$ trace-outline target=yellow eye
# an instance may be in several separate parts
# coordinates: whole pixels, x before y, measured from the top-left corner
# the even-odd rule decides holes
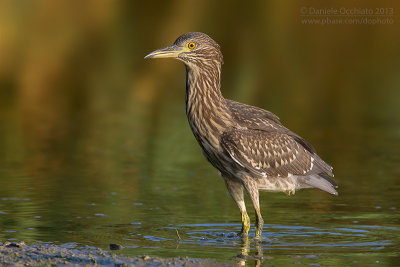
[[[193,42],[191,42],[187,44],[187,47],[191,50],[193,50],[196,46],[197,45]]]

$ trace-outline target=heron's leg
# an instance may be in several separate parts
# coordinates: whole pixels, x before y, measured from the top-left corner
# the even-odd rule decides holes
[[[244,200],[243,189],[243,185],[239,182],[234,181],[228,178],[225,178],[225,183],[228,190],[233,199],[237,205],[241,213],[242,228],[240,233],[243,237],[247,237],[250,227],[250,219],[247,213],[245,204]]]
[[[259,239],[261,238],[263,226],[264,222],[261,214],[259,202],[259,192],[257,184],[253,182],[248,182],[244,183],[245,188],[252,202],[256,215],[256,234],[255,238]]]

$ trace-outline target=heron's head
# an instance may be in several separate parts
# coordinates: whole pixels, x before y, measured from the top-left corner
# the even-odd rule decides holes
[[[218,44],[206,34],[198,32],[192,32],[181,35],[176,40],[172,45],[152,52],[144,58],[175,58],[180,60],[189,66],[196,67],[207,65],[221,65],[223,62],[223,58]]]

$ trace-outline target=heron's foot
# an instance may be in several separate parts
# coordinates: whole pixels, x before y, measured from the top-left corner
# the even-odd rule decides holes
[[[242,231],[238,232],[240,233],[237,233],[238,238],[239,237],[244,241],[248,240],[248,234]]]

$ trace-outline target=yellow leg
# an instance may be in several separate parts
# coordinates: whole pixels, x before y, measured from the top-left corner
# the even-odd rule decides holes
[[[256,209],[256,234],[255,238],[261,240],[262,234],[263,224],[264,222],[260,212],[259,207],[257,211]]]
[[[243,237],[247,237],[250,227],[250,219],[246,211],[241,215],[242,224],[242,228],[240,234]]]
[[[245,204],[244,200],[243,189],[243,185],[240,183],[236,181],[228,179],[224,179],[228,190],[238,207],[241,213],[242,228],[240,234],[242,237],[246,237],[247,238],[250,227],[250,219],[247,213]]]

